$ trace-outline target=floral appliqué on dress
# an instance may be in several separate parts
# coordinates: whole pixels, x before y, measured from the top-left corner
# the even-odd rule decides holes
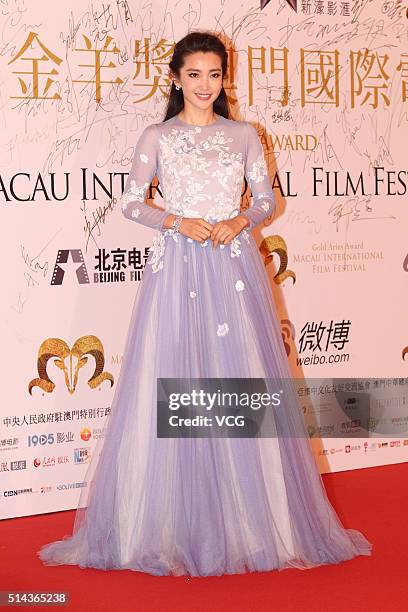
[[[257,183],[263,181],[267,173],[267,168],[265,158],[262,152],[252,164],[252,169],[248,173],[249,180],[250,179]]]
[[[218,336],[224,336],[228,333],[229,329],[228,323],[226,322],[222,324],[218,324],[217,333]]]
[[[135,157],[121,204],[125,216],[157,230],[151,249],[152,253],[147,263],[152,266],[152,272],[163,270],[166,241],[171,237],[182,249],[185,240],[196,248],[200,244],[201,248],[212,249],[211,239],[196,242],[172,229],[162,227],[166,213],[181,214],[189,218],[201,218],[211,223],[230,220],[239,215],[244,176],[248,179],[253,203],[242,213],[251,223],[226,244],[218,244],[219,250],[232,258],[241,257],[243,240],[250,244],[249,230],[274,212],[275,200],[268,176],[264,153],[256,131],[250,124],[231,121],[220,118],[220,125],[208,130],[201,126],[182,127],[175,125],[172,119],[162,125],[148,126],[136,148]],[[159,180],[158,192],[164,199],[164,211],[156,211],[145,202],[146,191],[155,175]],[[191,259],[182,253],[177,248],[179,257],[183,257],[185,263]],[[242,291],[241,285],[237,284],[236,291]],[[224,249],[229,246],[229,255]]]
[[[162,232],[157,232],[155,236],[153,237],[152,246],[150,250],[152,252],[152,256],[150,258],[146,263],[152,266],[152,272],[155,273],[163,268],[163,262],[162,258],[164,254],[165,250],[165,238]]]
[[[135,180],[131,180],[129,189],[122,195],[121,200],[121,206],[123,211],[125,210],[130,202],[138,201],[139,202],[144,203],[145,193],[149,185],[149,182],[145,182],[144,184],[138,185]]]

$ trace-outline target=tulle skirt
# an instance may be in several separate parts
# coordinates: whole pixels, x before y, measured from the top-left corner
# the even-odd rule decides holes
[[[372,544],[357,530],[344,528],[329,500],[312,452],[296,390],[288,386],[281,406],[270,414],[278,435],[269,437],[231,437],[157,438],[157,378],[200,377],[290,379],[290,371],[269,280],[252,233],[245,229],[229,244],[214,249],[211,240],[203,244],[169,230],[156,232],[142,280],[136,294],[120,372],[107,422],[105,438],[98,441],[86,475],[88,486],[81,491],[72,534],[42,547],[38,555],[46,565],[71,564],[102,569],[128,569],[158,575],[207,576],[291,568],[308,569],[324,564],[336,564],[359,555],[371,555]]]

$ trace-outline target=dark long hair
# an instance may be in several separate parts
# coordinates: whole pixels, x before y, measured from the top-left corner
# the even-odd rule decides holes
[[[188,34],[176,43],[171,61],[170,60],[169,67],[172,73],[178,78],[180,77],[180,69],[184,64],[186,56],[197,52],[211,52],[216,54],[221,58],[222,72],[222,77],[224,80],[228,67],[228,55],[224,43],[215,35],[206,31],[195,31]],[[184,98],[182,89],[177,90],[173,80],[172,82],[166,112],[163,121],[171,118],[183,110],[184,106]],[[213,109],[216,114],[221,115],[226,118],[230,118],[229,108],[227,96],[223,86],[213,105]]]

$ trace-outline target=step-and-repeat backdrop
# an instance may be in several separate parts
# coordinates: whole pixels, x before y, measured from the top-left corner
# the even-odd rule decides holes
[[[0,198],[2,282],[1,325],[0,518],[75,508],[88,464],[106,423],[119,372],[132,308],[155,231],[125,219],[118,204],[139,134],[146,125],[162,121],[170,85],[168,66],[175,42],[191,30],[209,30],[219,35],[228,47],[230,71],[225,85],[234,119],[251,121],[261,137],[277,199],[277,213],[254,231],[278,306],[282,333],[294,377],[324,379],[325,384],[309,384],[298,391],[321,473],[408,461],[408,428],[405,405],[408,376],[408,227],[406,146],[408,137],[408,20],[404,3],[351,0],[281,0],[177,0],[52,1],[2,0],[0,20],[1,127],[0,134]],[[368,413],[370,436],[363,435],[357,390],[380,390]],[[341,412],[334,410],[332,397],[346,396]],[[160,192],[152,190],[160,206]],[[243,208],[251,202],[243,195]]]

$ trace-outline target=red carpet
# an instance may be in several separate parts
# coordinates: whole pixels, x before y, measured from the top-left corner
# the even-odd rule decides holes
[[[357,557],[338,565],[323,566],[309,570],[288,569],[283,571],[230,576],[198,578],[176,577],[157,577],[130,571],[104,571],[67,566],[44,567],[36,554],[41,545],[70,533],[74,516],[73,511],[0,521],[1,564],[0,590],[69,591],[71,600],[68,606],[48,606],[47,609],[101,611],[198,611],[215,610],[254,611],[334,611],[339,612],[357,610],[385,611],[405,608],[408,597],[408,535],[405,522],[408,505],[408,463],[322,475],[330,499],[345,526],[361,530],[373,544],[372,557]]]

